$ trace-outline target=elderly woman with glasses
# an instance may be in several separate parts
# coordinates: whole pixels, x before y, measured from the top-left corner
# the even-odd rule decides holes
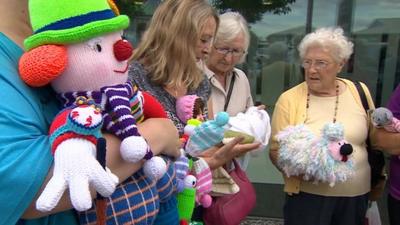
[[[215,36],[213,47],[210,49],[209,56],[206,62],[208,69],[204,69],[210,81],[212,88],[211,96],[212,102],[212,112],[216,113],[222,111],[228,112],[231,116],[235,116],[238,112],[243,112],[249,107],[253,105],[253,100],[251,95],[249,82],[245,73],[241,70],[234,67],[238,64],[243,62],[246,56],[250,38],[246,20],[237,12],[228,12],[221,15],[219,27]]]
[[[362,105],[357,89],[351,81],[337,77],[343,68],[353,51],[353,44],[345,37],[341,28],[321,28],[304,37],[298,48],[301,60],[301,64],[305,71],[305,81],[283,93],[276,103],[272,119],[272,140],[270,148],[270,159],[278,168],[283,171],[278,161],[280,146],[275,135],[289,126],[303,124],[316,135],[320,135],[322,127],[328,123],[339,123],[343,125],[344,139],[352,145],[353,151],[350,156],[354,166],[354,176],[343,182],[337,182],[333,187],[327,183],[316,182],[301,175],[288,177],[283,173],[285,183],[284,188],[286,195],[284,207],[284,217],[285,225],[327,225],[331,224],[350,225],[363,225],[368,203],[368,194],[370,190],[370,167],[367,159],[366,140],[369,134],[367,116]],[[374,107],[368,88],[364,84],[360,84],[366,95],[369,106]]]

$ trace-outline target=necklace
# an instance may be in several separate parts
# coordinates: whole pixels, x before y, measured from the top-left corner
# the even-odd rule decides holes
[[[336,94],[335,106],[334,110],[333,123],[335,123],[337,118],[336,119],[337,115],[339,100],[339,86],[340,85],[336,84],[336,89],[335,96]],[[308,90],[307,94],[306,107],[306,112],[308,111],[310,103],[310,93]]]

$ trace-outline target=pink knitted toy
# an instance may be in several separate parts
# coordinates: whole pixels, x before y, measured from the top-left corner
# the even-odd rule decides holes
[[[145,139],[139,134],[136,124],[135,115],[141,108],[143,97],[140,91],[128,81],[128,60],[131,56],[133,49],[130,43],[122,38],[122,30],[128,27],[129,23],[128,17],[123,15],[117,15],[110,9],[107,0],[75,0],[73,4],[66,0],[49,1],[41,0],[30,0],[29,5],[31,20],[35,33],[24,42],[27,52],[21,57],[19,66],[21,77],[27,84],[36,87],[50,84],[57,93],[65,107],[74,107],[75,97],[82,96],[93,99],[102,109],[103,129],[116,135],[121,139],[121,157],[130,162],[136,162],[145,159],[144,170],[147,176],[154,179],[161,177],[166,172],[166,163],[161,157],[154,157]],[[55,207],[66,188],[70,189],[71,200],[74,207],[80,211],[89,209],[92,205],[89,190],[89,183],[95,184],[95,189],[106,196],[111,195],[117,183],[110,172],[107,182],[114,185],[105,184],[98,171],[103,169],[96,163],[94,143],[89,140],[75,136],[70,136],[59,142],[53,142],[55,171],[52,178],[37,202],[37,208],[42,211],[48,211]],[[77,126],[70,126],[51,134],[54,140],[60,140],[65,132],[81,134],[82,130]],[[60,120],[66,120],[68,114],[59,114],[55,121]],[[132,105],[140,106],[132,109]]]

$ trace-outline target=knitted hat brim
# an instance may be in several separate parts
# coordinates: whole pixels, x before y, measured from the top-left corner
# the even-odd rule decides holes
[[[60,44],[60,45],[77,43],[85,41],[104,34],[114,32],[120,30],[126,29],[129,25],[129,18],[125,15],[121,15],[110,19],[96,21],[85,24],[84,25],[62,30],[50,30],[35,34],[29,37],[24,41],[24,45],[26,50],[27,51],[38,46],[49,44]]]

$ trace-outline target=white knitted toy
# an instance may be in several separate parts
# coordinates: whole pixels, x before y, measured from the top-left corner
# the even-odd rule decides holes
[[[352,177],[354,173],[353,163],[349,156],[353,151],[352,146],[345,141],[343,127],[340,123],[328,123],[323,127],[321,136],[316,136],[303,124],[295,126],[290,126],[279,132],[275,137],[279,144],[278,165],[287,176],[296,176],[300,175],[307,180],[311,179],[315,182],[325,182],[332,186],[337,182],[344,182]]]
[[[239,135],[244,134],[245,138],[250,137],[249,141],[244,141],[250,143],[255,141],[261,143],[260,147],[250,152],[250,154],[256,154],[260,152],[266,148],[268,144],[271,133],[270,119],[268,114],[266,111],[255,106],[249,107],[245,113],[238,113],[235,117],[230,117],[227,126],[227,131],[225,131],[223,142],[225,144],[232,140],[235,136]]]

